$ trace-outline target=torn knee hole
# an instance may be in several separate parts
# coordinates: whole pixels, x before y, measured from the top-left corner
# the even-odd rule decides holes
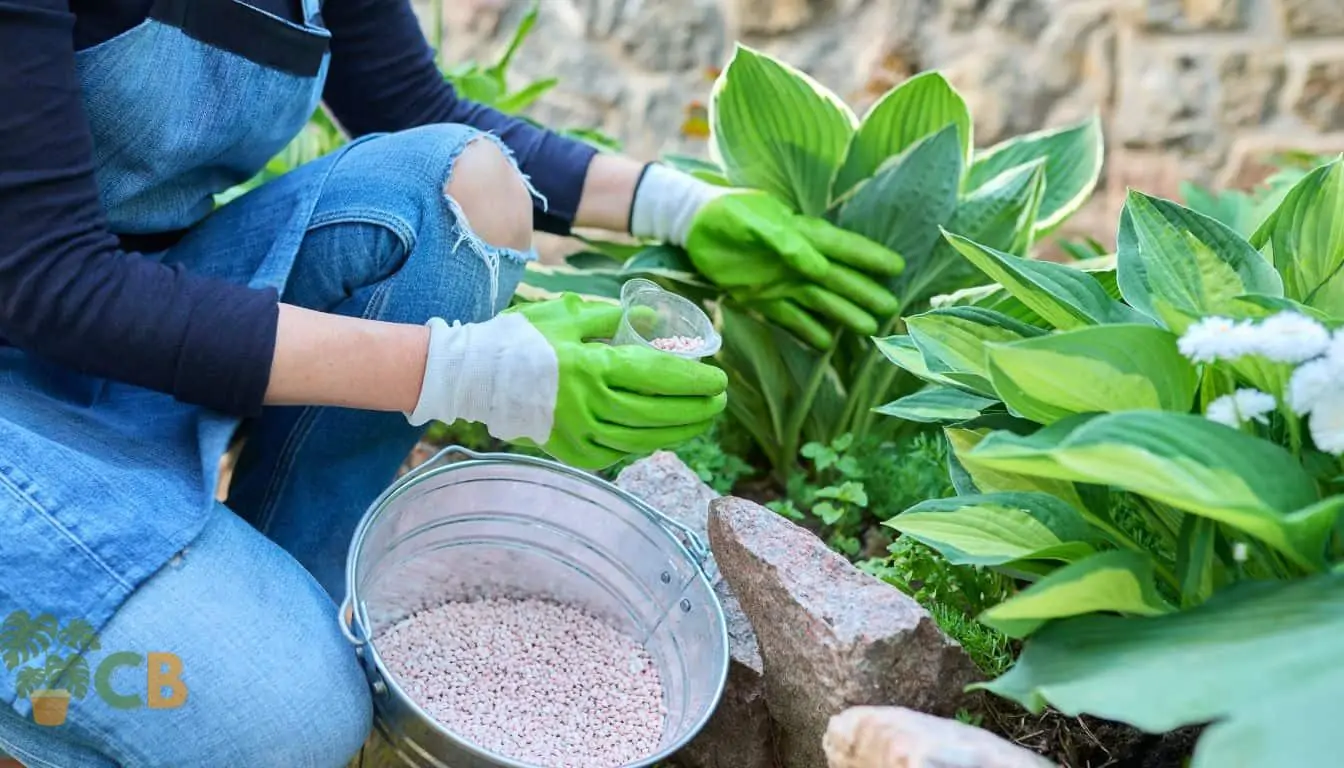
[[[481,241],[492,246],[526,251],[531,247],[533,198],[528,184],[510,157],[493,141],[475,138],[460,154],[444,187],[445,194],[458,205],[465,224]]]

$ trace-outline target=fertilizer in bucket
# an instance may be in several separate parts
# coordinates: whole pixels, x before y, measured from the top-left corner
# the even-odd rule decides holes
[[[390,671],[409,694],[430,715],[462,736],[495,753],[548,768],[617,768],[655,751],[661,739],[665,712],[661,679],[649,653],[635,640],[578,607],[545,600],[508,598],[450,602],[414,615],[392,626],[376,640]]]
[[[681,750],[704,726],[721,697],[728,670],[728,628],[709,573],[708,549],[694,531],[596,476],[548,460],[511,454],[482,454],[452,446],[405,475],[376,500],[355,531],[347,564],[347,595],[341,610],[343,630],[356,649],[373,691],[374,734],[360,756],[360,768],[652,768]]]

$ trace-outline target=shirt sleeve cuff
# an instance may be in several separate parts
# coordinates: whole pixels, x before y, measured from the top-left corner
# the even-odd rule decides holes
[[[533,176],[531,180],[546,202],[545,207],[539,202],[535,211],[534,226],[538,231],[564,236],[571,234],[574,219],[577,213],[589,168],[598,151],[594,146],[553,133],[545,138],[546,145],[536,156],[545,158],[544,179]]]
[[[260,414],[269,383],[278,326],[278,292],[273,289],[258,289],[230,286],[233,290],[207,290],[201,292],[189,318],[175,376],[174,391],[178,399],[242,418],[254,417]]]

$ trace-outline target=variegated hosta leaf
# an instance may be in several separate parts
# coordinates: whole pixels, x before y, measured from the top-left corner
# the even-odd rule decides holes
[[[1218,221],[1173,202],[1131,191],[1121,216],[1117,252],[1119,286],[1128,304],[1180,334],[1192,322],[1206,316],[1234,312],[1236,300],[1245,294],[1282,295],[1282,280],[1268,260],[1234,231]]]
[[[964,100],[939,72],[931,71],[915,75],[889,91],[870,108],[851,142],[843,165],[836,179],[832,192],[832,198],[839,198],[858,183],[874,174],[885,161],[900,154],[914,144],[951,124],[957,127],[965,163],[970,161],[973,133],[971,117]]]
[[[987,343],[987,365],[993,389],[1012,411],[1039,423],[1048,424],[1076,414],[1148,409],[1188,412],[1195,396],[1197,377],[1195,368],[1178,350],[1174,333],[1146,324],[1110,324],[1087,327],[1018,341]]]
[[[1007,171],[974,191],[959,201],[946,229],[971,240],[1017,255],[1026,255],[1034,236],[1034,223],[1044,188],[1043,161],[1036,161]],[[985,280],[977,268],[960,256],[946,240],[939,239],[926,265],[921,268],[907,271],[901,281],[901,300],[905,307],[918,307],[928,296],[957,290]]]
[[[1344,572],[1284,582],[1244,582],[1221,591],[1194,609],[1148,618],[1092,616],[1055,622],[1030,638],[1013,670],[989,683],[977,685],[1039,713],[1049,704],[1067,716],[1089,714],[1127,723],[1152,734],[1188,726],[1207,724],[1195,748],[1191,768],[1278,768],[1289,766],[1328,766],[1339,764],[1338,724],[1344,717],[1344,664],[1339,663],[1339,642],[1344,633]]]
[[[1100,174],[1104,157],[1104,144],[1099,114],[1094,114],[1085,120],[1063,127],[1044,130],[1008,139],[979,153],[970,169],[967,181],[967,189],[974,189],[1012,167],[1045,157],[1046,187],[1036,227],[1037,236],[1041,237],[1053,231],[1084,204],[1095,188]]]
[[[619,304],[620,292],[627,278],[618,272],[583,269],[558,265],[544,265],[537,262],[529,262],[522,278],[515,291],[515,298],[525,301],[540,301],[558,298],[565,293],[575,293],[586,299]]]
[[[1123,550],[1096,553],[1060,568],[1021,592],[980,614],[980,621],[1014,638],[1026,637],[1050,621],[1089,614],[1114,612],[1136,616],[1157,616],[1175,610],[1156,589],[1154,561],[1147,553]]]
[[[834,94],[799,69],[739,43],[731,61],[716,80],[709,104],[710,144],[714,162],[723,168],[732,184],[768,191],[804,214],[818,216],[828,209],[832,182],[859,121],[850,108]]]
[[[930,268],[931,254],[939,240],[939,229],[950,220],[957,208],[957,183],[963,164],[962,154],[954,126],[949,126],[911,146],[904,154],[887,162],[877,174],[863,183],[840,207],[837,222],[840,227],[862,235],[903,256],[905,268],[896,281],[902,283],[919,279],[920,274]]]
[[[1056,328],[1063,329],[1106,323],[1145,322],[1146,318],[1135,310],[1111,297],[1097,278],[1087,272],[1065,265],[1017,257],[945,231],[944,235],[954,248],[989,277],[1001,285],[1025,306]]]
[[[1318,498],[1316,483],[1294,456],[1278,445],[1196,415],[1138,409],[1099,416],[1078,416],[1060,421],[1028,436],[994,432],[968,454],[979,464],[1000,470],[1118,488],[1145,496],[1186,512],[1207,517],[1262,540],[1304,568],[1319,568],[1338,510],[1314,506]]]
[[[1344,315],[1344,212],[1344,159],[1337,159],[1308,174],[1289,191],[1281,204],[1252,237],[1252,242],[1259,247],[1269,246],[1275,266],[1284,275],[1288,297],[1338,317]]]
[[[1045,331],[1027,325],[995,312],[975,307],[958,307],[930,311],[906,319],[911,339],[920,351],[929,370],[957,382],[961,387],[984,396],[997,399],[990,381],[987,347],[993,343],[1013,342],[1042,335]]]
[[[1080,514],[1066,502],[1044,493],[1007,492],[928,500],[908,509],[884,524],[908,535],[936,550],[953,564],[998,567],[1025,560],[1036,560],[1063,563],[1074,562],[1093,553],[1097,534]]]
[[[954,422],[963,421],[980,415],[983,410],[996,404],[996,400],[986,398],[954,388],[934,385],[876,408],[878,413],[910,421],[925,423]]]

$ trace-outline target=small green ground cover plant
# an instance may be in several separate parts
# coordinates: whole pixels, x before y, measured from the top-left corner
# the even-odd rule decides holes
[[[1012,669],[981,687],[1039,713],[1049,705],[1067,715],[1090,714],[1158,733],[1207,724],[1191,763],[1196,768],[1330,764],[1337,750],[1332,729],[1344,714],[1338,640],[1344,630],[1344,465],[1344,157],[1306,171],[1249,235],[1173,201],[1130,192],[1120,219],[1117,251],[1109,266],[1035,262],[945,230],[944,240],[995,283],[987,289],[962,293],[906,320],[908,332],[876,341],[891,362],[928,382],[927,388],[889,404],[888,413],[941,425],[950,446],[954,496],[919,502],[887,524],[937,551],[950,563],[990,568],[1027,586],[978,614],[980,622],[1026,644]]]
[[[1104,154],[1099,123],[1095,116],[1070,125],[1013,138],[983,150],[974,148],[972,120],[965,101],[938,71],[921,72],[884,94],[861,119],[832,92],[793,66],[741,44],[716,81],[709,104],[710,161],[673,156],[664,159],[712,183],[765,190],[804,215],[817,216],[883,244],[901,256],[905,269],[890,285],[906,312],[918,311],[931,296],[985,281],[939,234],[942,227],[1015,255],[1025,255],[1083,204],[1095,187]],[[895,421],[877,419],[873,410],[914,380],[887,366],[865,337],[827,326],[805,344],[798,328],[786,328],[751,311],[705,284],[682,251],[662,244],[621,245],[589,241],[592,249],[574,256],[566,266],[530,266],[523,294],[539,299],[565,290],[614,300],[626,279],[644,276],[710,306],[722,329],[725,345],[715,361],[730,374],[729,413],[752,438],[781,482],[796,468],[804,443],[829,444],[844,435],[889,438],[901,431]],[[901,323],[899,311],[883,321],[882,335],[891,334]]]

